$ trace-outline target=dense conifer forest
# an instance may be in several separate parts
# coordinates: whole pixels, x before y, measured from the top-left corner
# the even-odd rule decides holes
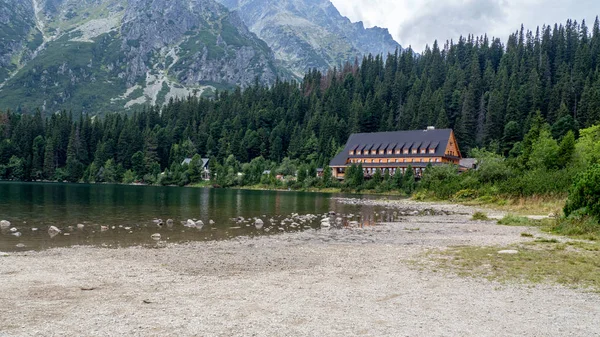
[[[216,99],[190,97],[171,101],[165,106],[150,106],[132,113],[77,115],[66,111],[58,113],[35,111],[24,113],[0,112],[0,178],[18,180],[45,180],[105,182],[141,182],[183,185],[200,181],[200,172],[192,166],[181,167],[185,157],[210,157],[213,173],[219,172],[219,184],[224,186],[256,184],[262,181],[263,170],[292,175],[299,168],[311,178],[316,167],[324,167],[341,148],[351,133],[425,128],[431,126],[455,129],[463,155],[469,154],[473,148],[486,148],[485,155],[513,159],[511,167],[526,170],[539,169],[564,170],[568,168],[580,129],[588,128],[600,121],[600,23],[597,18],[590,30],[585,22],[569,20],[564,25],[544,26],[534,31],[518,30],[504,42],[497,38],[469,36],[440,45],[436,42],[419,55],[408,49],[386,57],[370,56],[325,73],[310,71],[301,83],[280,81],[269,87],[254,85],[245,90],[219,92]],[[532,161],[530,156],[540,138],[559,153],[565,163],[549,158]]]

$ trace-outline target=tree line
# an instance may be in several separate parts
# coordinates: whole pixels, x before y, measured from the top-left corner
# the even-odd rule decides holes
[[[53,113],[38,111],[20,114],[6,110],[0,113],[0,178],[20,180],[45,180],[107,182],[135,181],[185,184],[197,182],[200,173],[181,165],[184,158],[201,157],[211,158],[214,173],[219,169],[238,184],[260,183],[262,170],[290,171],[290,165],[307,172],[313,167],[324,167],[345,143],[351,133],[419,129],[429,127],[454,128],[463,154],[475,148],[484,148],[501,156],[517,158],[527,149],[527,132],[542,121],[553,140],[560,142],[570,132],[578,139],[579,129],[592,126],[600,120],[600,23],[597,18],[591,30],[583,23],[568,19],[565,25],[544,26],[532,31],[518,30],[503,43],[497,38],[468,36],[440,45],[436,42],[419,55],[408,49],[386,56],[369,56],[325,73],[314,70],[307,73],[302,82],[278,81],[270,86],[255,85],[243,90],[217,92],[215,99],[191,97],[171,100],[164,106],[148,106],[131,113],[80,115],[64,112]],[[236,172],[255,172],[241,182]]]

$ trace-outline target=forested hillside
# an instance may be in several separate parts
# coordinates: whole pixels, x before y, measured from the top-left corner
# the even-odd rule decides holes
[[[121,174],[129,170],[139,178],[149,174],[155,175],[195,154],[212,157],[221,163],[231,155],[242,164],[261,156],[278,164],[286,157],[323,167],[346,141],[350,133],[423,128],[429,125],[455,128],[463,154],[476,147],[486,147],[502,155],[518,155],[520,142],[529,129],[538,111],[550,126],[552,136],[558,141],[569,131],[591,126],[600,120],[600,24],[597,18],[592,29],[570,20],[565,25],[545,26],[533,32],[522,29],[509,37],[504,45],[499,39],[469,36],[441,46],[436,43],[418,56],[409,49],[391,56],[384,62],[381,56],[370,57],[325,74],[315,71],[308,73],[301,84],[293,82],[277,82],[271,87],[256,85],[240,91],[218,93],[218,99],[191,98],[173,101],[165,107],[149,107],[131,114],[110,114],[100,119],[89,116],[73,117],[67,112],[45,116],[40,113],[25,116],[9,112],[0,113],[0,173],[6,179],[66,179],[79,182],[85,175],[92,180],[111,170]]]

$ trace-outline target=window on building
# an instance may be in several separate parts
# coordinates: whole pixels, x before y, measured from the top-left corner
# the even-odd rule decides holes
[[[435,149],[429,149],[429,154],[434,154],[435,153]]]
[[[349,153],[350,155],[354,155],[354,151],[350,151]]]
[[[417,154],[417,149],[413,149],[412,152],[412,154]]]
[[[388,150],[388,155],[394,154],[393,153],[393,151],[392,150]]]
[[[407,149],[405,149],[404,152],[404,154],[409,154],[409,150]]]
[[[421,154],[425,154],[426,152],[426,150],[425,149],[421,149],[420,152]]]

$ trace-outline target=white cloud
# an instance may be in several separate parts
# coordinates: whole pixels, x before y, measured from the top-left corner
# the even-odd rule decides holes
[[[451,39],[457,40],[460,35],[465,36],[469,34],[495,36],[505,41],[510,33],[517,31],[522,23],[526,29],[534,30],[538,26],[545,24],[564,23],[567,19],[586,20],[588,26],[592,27],[596,15],[600,15],[600,1],[594,0],[437,0],[331,0],[343,15],[347,16],[353,21],[363,21],[366,27],[378,26],[388,28],[396,40],[404,47],[412,45],[415,50],[422,51],[427,43],[431,45],[436,38],[440,44]]]

